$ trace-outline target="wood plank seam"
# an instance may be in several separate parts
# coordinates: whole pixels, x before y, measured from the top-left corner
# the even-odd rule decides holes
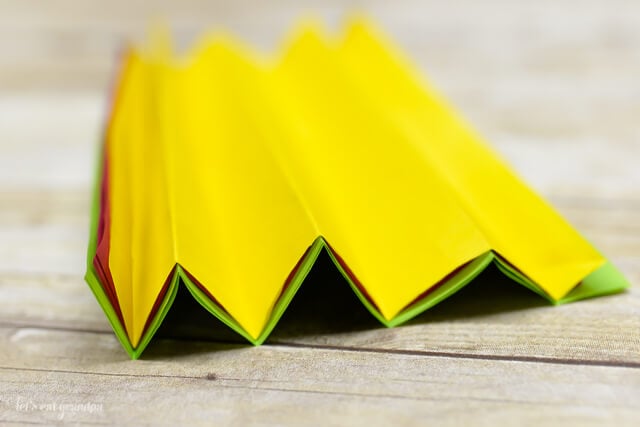
[[[616,360],[576,359],[545,356],[491,355],[493,354],[473,353],[468,351],[464,353],[420,350],[374,348],[372,347],[361,347],[319,344],[299,343],[280,340],[270,340],[263,345],[269,347],[297,348],[360,353],[367,353],[444,358],[498,361],[555,364],[581,366],[593,366],[640,369],[640,362]],[[34,329],[82,333],[106,335],[111,333],[109,330],[99,331],[68,327],[53,327],[31,326],[21,325],[16,329]],[[251,347],[242,341],[237,341],[214,339],[209,340],[168,338],[160,338],[156,341],[169,341],[233,345]],[[4,327],[4,323],[0,321],[0,327]]]

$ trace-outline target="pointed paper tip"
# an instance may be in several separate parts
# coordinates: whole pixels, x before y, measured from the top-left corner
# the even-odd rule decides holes
[[[357,11],[350,14],[345,18],[343,27],[345,28],[345,32],[348,33],[354,32],[355,33],[367,33],[375,31],[376,26],[371,18],[361,11]]]
[[[264,331],[268,324],[268,319],[262,321],[258,321],[244,316],[240,321],[237,317],[233,317],[235,321],[236,327],[236,331],[246,338],[248,341],[255,345],[259,345],[264,339],[260,339]]]
[[[157,17],[151,21],[148,27],[146,43],[144,49],[151,58],[158,61],[167,60],[171,58],[173,54],[173,45],[169,23],[163,17]]]
[[[248,64],[252,63],[261,64],[266,60],[249,46],[229,33],[222,31],[215,31],[207,34],[198,40],[191,49],[187,52],[186,59],[187,63],[192,64],[210,60],[218,60],[222,57],[229,59],[234,59]]]
[[[390,43],[384,33],[375,22],[363,13],[349,15],[346,19],[343,28],[343,42],[348,44],[351,43],[366,43],[370,45],[376,45],[389,49]]]
[[[142,337],[143,332],[142,328],[135,328],[136,324],[132,325],[131,329],[132,330],[126,329],[129,340],[133,348],[136,349],[138,346]]]
[[[286,36],[281,44],[281,50],[285,55],[289,52],[294,51],[310,42],[313,43],[317,43],[325,39],[328,32],[322,21],[314,17],[307,17],[299,20],[297,22]]]
[[[384,300],[380,299],[374,302],[375,306],[382,317],[386,322],[391,322],[399,314],[403,307],[399,306],[393,307],[386,305]]]

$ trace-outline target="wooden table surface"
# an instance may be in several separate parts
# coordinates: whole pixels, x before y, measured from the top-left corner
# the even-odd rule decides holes
[[[294,0],[271,2],[177,2],[0,0],[0,425],[70,422],[83,424],[254,425],[640,425],[640,31],[640,1],[539,1],[522,3],[503,0],[443,2],[327,1],[311,6]],[[453,297],[403,327],[385,330],[366,314],[340,278],[330,274],[313,278],[265,345],[251,348],[180,296],[182,309],[170,314],[171,328],[164,328],[140,361],[129,361],[83,279],[93,161],[104,117],[108,81],[121,42],[141,36],[150,17],[164,15],[174,28],[181,47],[208,28],[228,28],[265,50],[274,47],[295,18],[312,10],[335,27],[349,10],[366,10],[408,52],[431,79],[529,183],[546,197],[623,271],[634,285],[623,294],[554,307],[491,271]]]

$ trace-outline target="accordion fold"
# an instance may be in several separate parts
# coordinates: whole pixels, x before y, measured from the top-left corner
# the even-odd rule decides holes
[[[165,36],[155,36],[148,47],[127,49],[116,84],[97,171],[86,279],[108,317],[120,341],[132,357],[139,357],[169,310],[179,286],[185,286],[202,306],[253,344],[260,344],[267,338],[320,254],[325,249],[362,303],[384,326],[396,326],[455,293],[493,262],[507,276],[556,304],[620,291],[628,285],[624,277],[544,200],[527,187],[433,89],[400,52],[367,22],[353,21],[339,37],[329,37],[317,25],[301,25],[276,57],[262,57],[227,35],[209,36],[185,57],[175,57]]]

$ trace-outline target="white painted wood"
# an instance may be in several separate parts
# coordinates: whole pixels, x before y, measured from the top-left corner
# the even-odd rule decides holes
[[[510,2],[506,0],[443,2],[331,1],[313,2],[130,1],[0,0],[0,424],[75,422],[85,424],[252,425],[635,425],[640,417],[640,172],[640,2],[619,0]],[[385,329],[377,325],[347,291],[339,295],[354,301],[337,306],[320,293],[304,299],[284,317],[266,346],[247,347],[214,320],[197,316],[163,332],[183,339],[157,339],[141,361],[131,362],[121,348],[83,279],[87,238],[90,189],[95,151],[105,112],[107,88],[118,48],[129,37],[141,38],[152,14],[165,14],[182,48],[210,26],[228,28],[264,49],[272,49],[295,18],[305,11],[315,12],[335,27],[353,5],[361,5],[405,49],[436,85],[531,185],[547,197],[577,227],[623,270],[634,286],[627,293],[556,307],[548,306],[526,291],[494,278],[486,279],[487,293],[474,285],[399,329]],[[100,411],[69,407],[61,412],[60,404],[100,404]],[[337,321],[324,317],[322,304],[337,312]]]

